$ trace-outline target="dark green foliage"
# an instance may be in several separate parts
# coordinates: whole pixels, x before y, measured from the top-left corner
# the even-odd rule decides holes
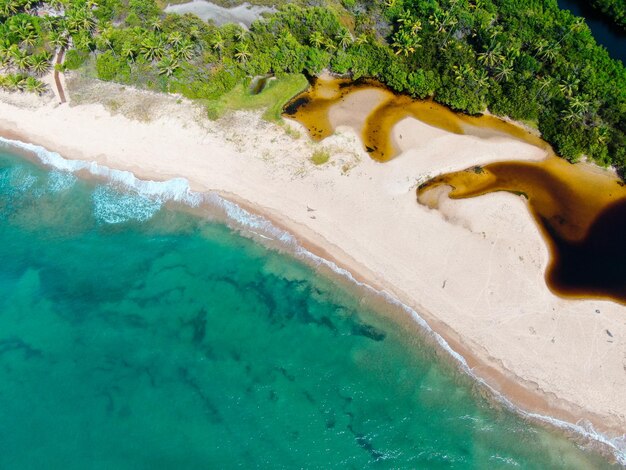
[[[129,81],[130,68],[125,60],[120,57],[115,55],[113,51],[109,50],[104,53],[97,56],[96,61],[96,69],[98,78],[109,81],[114,80],[123,83]]]
[[[286,2],[276,13],[253,23],[249,31],[232,24],[217,27],[192,15],[165,15],[154,0],[95,0],[95,5],[85,0],[67,1],[65,18],[39,18],[26,9],[40,4],[33,0],[12,0],[0,4],[0,59],[18,74],[46,69],[44,61],[71,38],[73,49],[67,52],[64,68],[76,69],[93,55],[97,77],[161,91],[180,93],[192,99],[217,100],[251,77],[270,73],[279,77],[302,73],[317,74],[327,68],[336,73],[378,79],[396,91],[422,98],[430,97],[456,110],[476,115],[488,109],[495,113],[536,124],[558,153],[573,161],[585,155],[602,164],[611,164],[624,171],[626,164],[626,69],[596,44],[587,26],[556,6],[556,0],[355,0],[323,3],[325,7]],[[593,0],[619,19],[621,0]]]
[[[160,16],[161,12],[154,0],[129,0],[128,2],[129,14],[135,16],[144,24],[149,22]]]
[[[68,51],[67,51],[65,55],[65,59],[63,63],[64,68],[68,70],[75,70],[79,68],[86,61],[89,56],[88,53],[82,52],[73,49]]]
[[[123,4],[121,0],[99,0],[97,3],[97,7],[94,12],[95,15],[101,23],[102,22],[111,21],[118,18],[122,14],[123,10]]]
[[[595,8],[602,12],[623,29],[626,30],[626,2],[623,0],[591,0],[591,5]]]

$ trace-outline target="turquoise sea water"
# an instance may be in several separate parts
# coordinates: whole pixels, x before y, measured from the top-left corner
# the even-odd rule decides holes
[[[357,291],[351,292],[297,260],[264,247],[221,224],[161,205],[158,201],[118,189],[105,182],[79,180],[71,174],[43,168],[0,149],[0,469],[395,468],[604,468],[609,463],[561,436],[542,429],[489,402],[473,390],[472,381],[441,359],[429,342],[407,332],[367,306]]]

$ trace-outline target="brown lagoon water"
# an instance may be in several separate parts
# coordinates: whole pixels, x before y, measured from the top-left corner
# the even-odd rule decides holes
[[[626,239],[626,188],[616,177],[587,165],[573,165],[555,156],[547,143],[523,128],[489,115],[471,116],[455,113],[449,109],[429,100],[415,100],[408,96],[395,94],[378,83],[371,81],[351,82],[347,79],[316,79],[310,88],[293,99],[285,108],[285,114],[305,125],[312,139],[319,141],[331,135],[339,125],[355,125],[355,123],[331,118],[333,107],[347,103],[356,93],[365,90],[376,91],[375,99],[371,97],[371,106],[365,108],[362,127],[356,129],[362,136],[364,146],[373,159],[383,162],[398,156],[400,152],[392,134],[395,125],[405,118],[414,118],[424,123],[453,133],[489,137],[496,135],[506,135],[545,149],[549,156],[545,161],[533,163],[508,161],[439,176],[424,184],[418,191],[418,197],[436,186],[447,185],[453,188],[450,194],[452,198],[474,197],[496,191],[506,191],[523,195],[527,198],[530,210],[541,229],[551,249],[552,259],[545,279],[553,291],[563,296],[608,298],[626,304],[626,252],[623,246]]]
[[[478,116],[470,116],[457,113],[431,100],[417,100],[408,96],[394,93],[379,83],[372,80],[359,80],[355,82],[348,79],[325,79],[319,78],[314,80],[310,88],[298,95],[285,107],[284,114],[304,125],[313,140],[320,141],[334,133],[337,127],[351,124],[352,116],[344,121],[340,118],[332,120],[330,115],[333,108],[354,97],[355,92],[370,91],[376,94],[366,98],[372,105],[367,111],[363,127],[360,131],[365,148],[373,159],[382,162],[390,160],[400,153],[398,147],[391,134],[395,125],[406,118],[413,118],[432,126],[457,134],[484,136],[486,130],[496,134],[505,134],[543,148],[550,148],[545,142],[524,129],[496,117],[488,115]]]
[[[418,198],[430,189],[442,185],[451,186],[450,198],[474,197],[496,191],[506,191],[519,194],[527,199],[529,208],[550,246],[552,257],[546,275],[547,284],[556,293],[566,296],[607,298],[626,303],[626,252],[623,247],[626,236],[626,189],[620,181],[567,162],[557,157],[551,157],[541,162],[504,162],[447,174],[434,178],[418,189]]]

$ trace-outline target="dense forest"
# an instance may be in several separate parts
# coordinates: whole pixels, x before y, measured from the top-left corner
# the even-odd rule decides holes
[[[395,90],[421,98],[430,97],[456,110],[476,115],[486,110],[536,125],[560,155],[575,161],[585,154],[602,165],[611,164],[623,172],[626,166],[626,69],[595,42],[585,22],[558,8],[555,0],[347,0],[324,3],[325,7],[308,5],[306,1],[281,3],[276,12],[253,23],[249,30],[233,23],[218,27],[191,15],[165,14],[155,0],[56,0],[45,3],[29,0],[0,0],[0,68],[5,71],[0,83],[4,88],[42,90],[38,77],[47,71],[55,51],[68,47],[62,67],[100,78],[160,91],[176,93],[209,104],[258,75],[273,74],[280,78],[300,74],[315,75],[326,69],[354,77],[374,77]]]

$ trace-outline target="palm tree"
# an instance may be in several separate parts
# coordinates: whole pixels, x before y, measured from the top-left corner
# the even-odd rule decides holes
[[[420,20],[414,19],[410,11],[405,9],[398,19],[398,22],[402,25],[402,29],[410,30],[411,34],[416,34],[422,30],[422,25]]]
[[[22,39],[21,44],[26,47],[34,47],[37,42],[38,42],[39,38],[39,37],[35,31],[30,31],[26,33],[26,34]]]
[[[436,32],[440,33],[444,33],[448,32],[451,28],[457,24],[457,19],[451,15],[452,8],[451,10],[447,10],[433,13],[429,18],[429,23],[435,28]]]
[[[498,42],[492,41],[491,45],[487,49],[485,52],[478,54],[478,61],[489,67],[495,67],[499,63],[500,63],[504,60],[504,56],[502,53],[502,44]]]
[[[309,38],[309,43],[314,47],[318,49],[320,49],[323,45],[325,43],[325,39],[321,32],[317,31],[314,31]]]
[[[121,56],[127,60],[129,62],[133,62],[136,56],[136,51],[132,43],[128,41],[127,41],[122,44],[121,52]]]
[[[31,76],[29,76],[24,79],[24,87],[27,91],[41,95],[45,92],[47,87],[45,83]]]
[[[217,51],[220,58],[221,58],[222,52],[225,46],[225,41],[220,31],[218,30],[217,30],[211,41],[211,46],[212,44],[213,49]]]
[[[248,44],[246,43],[241,43],[236,46],[236,48],[234,56],[240,63],[247,63],[251,55],[248,49]]]
[[[48,52],[42,52],[44,53],[37,54],[32,56],[32,64],[31,64],[33,72],[39,75],[42,75],[47,72],[50,68],[51,64],[50,62],[52,58]]]
[[[344,50],[351,44],[353,40],[352,36],[348,30],[344,29],[337,35],[336,39],[340,47]]]
[[[103,49],[112,48],[113,44],[112,43],[112,38],[114,33],[113,29],[110,25],[106,25],[99,33],[96,38],[96,42],[98,49],[103,50]]]
[[[8,28],[9,31],[14,34],[18,37],[20,41],[29,36],[35,33],[35,28],[32,23],[28,19],[23,17],[19,18],[15,17],[13,21],[9,23]]]
[[[169,56],[165,56],[162,60],[158,62],[157,66],[159,75],[164,75],[168,77],[172,76],[179,67],[180,65],[176,58]]]
[[[234,37],[238,42],[242,42],[246,41],[248,35],[246,30],[240,27],[237,27],[234,33]]]
[[[11,45],[7,38],[3,40],[0,39],[0,68],[8,68],[12,64],[11,57]]]
[[[542,59],[547,60],[551,62],[554,62],[560,50],[560,46],[557,44],[553,44],[555,45],[549,45],[543,49],[539,55]]]
[[[57,11],[64,11],[66,6],[67,2],[66,0],[47,0],[48,5],[53,9]]]
[[[194,46],[192,42],[188,39],[184,39],[180,42],[174,46],[174,53],[177,58],[181,58],[187,61],[191,60],[194,55]]]
[[[5,18],[10,17],[18,13],[19,7],[18,2],[9,0],[0,4],[0,17]]]
[[[538,87],[537,91],[534,97],[535,101],[540,94],[544,95],[543,96],[544,100],[548,100],[553,97],[554,91],[554,82],[552,78],[548,76],[544,76],[537,79]]]
[[[578,113],[577,113],[569,107],[565,109],[564,109],[561,114],[564,120],[570,123],[574,123],[578,121],[579,119]]]
[[[578,84],[580,83],[580,79],[578,79],[572,75],[568,75],[568,77],[559,84],[559,88],[566,97],[571,98],[578,89]]]
[[[201,33],[200,29],[196,26],[194,24],[189,30],[189,35],[192,39],[196,40],[200,37]]]
[[[584,97],[572,97],[567,108],[562,113],[564,119],[569,122],[573,123],[577,122],[581,124],[589,112],[591,105],[591,103],[584,98]]]
[[[474,84],[479,90],[488,88],[489,84],[489,79],[487,74],[484,69],[479,69],[471,76],[471,80],[472,80]]]
[[[553,62],[556,58],[560,49],[560,44],[571,34],[582,30],[586,26],[583,17],[577,17],[568,29],[566,33],[562,35],[560,40],[553,44],[549,44],[545,39],[540,39],[537,43],[535,47],[538,56],[545,60]]]
[[[420,47],[417,39],[405,30],[401,29],[395,33],[392,39],[392,46],[395,50],[395,54],[398,55],[402,54],[407,56],[415,52],[416,48]]]
[[[150,24],[151,28],[155,31],[161,31],[162,29],[162,22],[160,18],[156,18],[152,20]]]
[[[11,48],[11,58],[12,62],[19,71],[23,72],[27,72],[31,67],[31,56],[27,52],[22,50],[16,46]]]
[[[508,81],[513,73],[513,69],[512,65],[510,61],[505,61],[495,66],[494,70],[495,72],[494,77],[497,82],[503,81]]]
[[[444,33],[446,30],[446,20],[444,15],[439,12],[434,12],[429,18],[429,24],[434,27],[437,33]]]
[[[354,41],[354,44],[357,46],[363,45],[367,43],[368,42],[368,38],[366,34],[365,33],[361,33]]]
[[[541,38],[534,43],[534,48],[536,52],[536,55],[541,55],[545,49],[549,46],[549,44],[545,39]]]
[[[91,10],[82,8],[80,9],[71,10],[66,16],[66,22],[68,30],[72,35],[83,31],[91,32],[96,26],[97,22]]]
[[[568,29],[568,30],[559,40],[555,45],[557,46],[571,34],[577,32],[582,31],[586,26],[584,18],[580,17],[575,17],[573,22]]]
[[[474,68],[469,64],[464,64],[460,66],[454,66],[453,68],[455,76],[455,80],[460,82],[465,81],[473,81],[474,72]]]
[[[55,31],[51,31],[48,37],[48,42],[56,49],[68,48],[69,43],[69,38],[65,32]]]
[[[336,49],[336,47],[331,38],[326,38],[325,37],[323,47],[324,45],[325,50],[330,51],[332,51]]]
[[[168,35],[168,42],[171,46],[175,47],[180,44],[183,40],[184,38],[182,34],[178,31],[174,31]]]
[[[8,54],[0,53],[0,69],[8,69],[11,65],[11,59],[9,55]]]
[[[145,38],[141,42],[140,47],[140,51],[145,58],[150,61],[154,60],[159,59],[163,56],[165,51],[162,40],[160,36],[155,34],[151,34]]]
[[[23,91],[25,86],[25,80],[26,76],[21,74],[11,74],[7,76],[7,85],[10,90],[15,91]]]
[[[581,96],[576,96],[571,99],[570,103],[570,107],[575,111],[582,115],[587,114],[590,108],[591,103],[585,99],[587,97]]]

